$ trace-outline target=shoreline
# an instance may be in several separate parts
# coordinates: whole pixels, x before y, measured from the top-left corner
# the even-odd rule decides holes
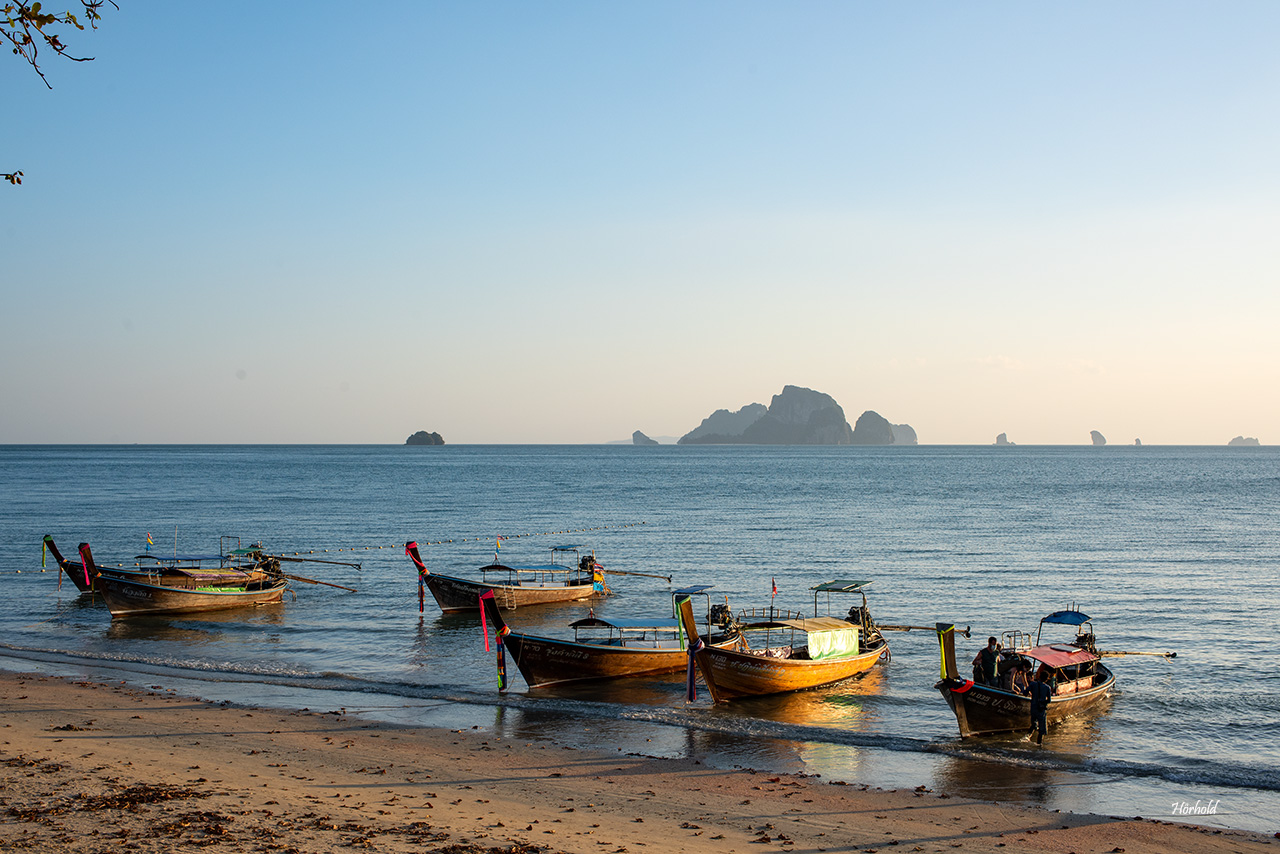
[[[830,783],[814,776],[717,769],[700,763],[601,752],[507,738],[479,726],[458,731],[379,722],[337,712],[291,711],[190,699],[166,689],[0,670],[0,767],[2,774],[0,848],[52,852],[128,850],[161,852],[182,844],[302,854],[354,847],[380,851],[551,852],[626,854],[701,851],[738,854],[768,849],[811,852],[856,850],[1021,852],[1278,851],[1279,841],[1261,834],[1132,817],[1112,817],[961,798],[928,790],[886,790]]]

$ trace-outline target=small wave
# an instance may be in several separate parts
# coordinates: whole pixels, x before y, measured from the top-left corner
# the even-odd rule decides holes
[[[472,691],[455,686],[369,679],[342,672],[308,672],[242,665],[230,666],[206,662],[144,660],[109,654],[25,649],[0,643],[6,657],[65,667],[103,666],[148,676],[176,676],[190,681],[216,683],[236,682],[317,691],[355,692],[370,697],[388,697],[486,707],[501,707],[576,718],[620,720],[749,739],[773,739],[881,750],[950,756],[961,759],[1054,771],[1113,777],[1159,779],[1175,784],[1280,791],[1280,771],[1273,767],[1225,761],[1179,766],[1100,757],[1085,757],[1044,752],[1026,753],[990,743],[931,740],[898,735],[853,731],[725,714],[700,706],[636,707],[601,701]]]

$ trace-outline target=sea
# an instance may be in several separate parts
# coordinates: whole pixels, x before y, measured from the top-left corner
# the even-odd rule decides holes
[[[501,738],[800,775],[835,784],[911,789],[1075,812],[1165,820],[1272,833],[1280,829],[1280,447],[1045,446],[777,447],[707,446],[58,446],[0,446],[0,669],[123,683],[221,702],[343,713],[384,722],[489,731]],[[888,633],[892,656],[863,677],[825,688],[714,706],[704,688],[689,702],[682,675],[530,690],[510,663],[508,691],[498,691],[495,652],[486,650],[478,615],[442,615],[429,595],[420,612],[416,569],[403,551],[415,540],[430,571],[473,578],[497,554],[507,563],[546,563],[553,546],[575,544],[596,554],[613,593],[597,601],[508,612],[507,623],[524,632],[569,637],[568,623],[589,613],[614,617],[669,616],[674,588],[709,583],[715,602],[843,613],[862,596],[816,596],[810,588],[833,579],[868,581],[867,602],[877,622],[919,628]],[[1108,659],[1118,681],[1110,700],[1051,729],[1042,746],[1015,735],[961,740],[947,704],[933,687],[940,675],[937,621],[970,629],[957,643],[961,663],[1006,630],[1036,633],[1043,615],[1072,606],[1090,615],[1100,649],[1138,654]],[[41,551],[47,533],[68,557],[87,541],[101,565],[133,565],[140,554],[214,553],[225,536],[306,561],[286,563],[286,572],[328,584],[295,581],[282,604],[204,616],[114,620],[97,597],[79,594]],[[1067,640],[1066,628],[1048,626],[1046,639]]]

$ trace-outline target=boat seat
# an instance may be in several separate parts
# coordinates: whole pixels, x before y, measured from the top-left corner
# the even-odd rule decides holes
[[[765,657],[779,659],[787,659],[792,657],[793,650],[791,646],[786,646],[782,647],[776,647],[763,649],[760,654]]]

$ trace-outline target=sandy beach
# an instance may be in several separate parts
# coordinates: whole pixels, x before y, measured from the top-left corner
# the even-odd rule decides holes
[[[458,731],[399,727],[317,710],[283,711],[195,701],[155,686],[151,690],[0,672],[0,850],[56,852],[163,851],[211,846],[224,850],[297,854],[352,849],[394,852],[561,852],[609,854],[784,851],[1041,852],[1256,852],[1280,850],[1280,839],[1131,817],[1069,814],[951,797],[925,790],[885,791],[800,777],[745,771],[725,772],[679,761],[615,755],[503,740],[482,729]]]

